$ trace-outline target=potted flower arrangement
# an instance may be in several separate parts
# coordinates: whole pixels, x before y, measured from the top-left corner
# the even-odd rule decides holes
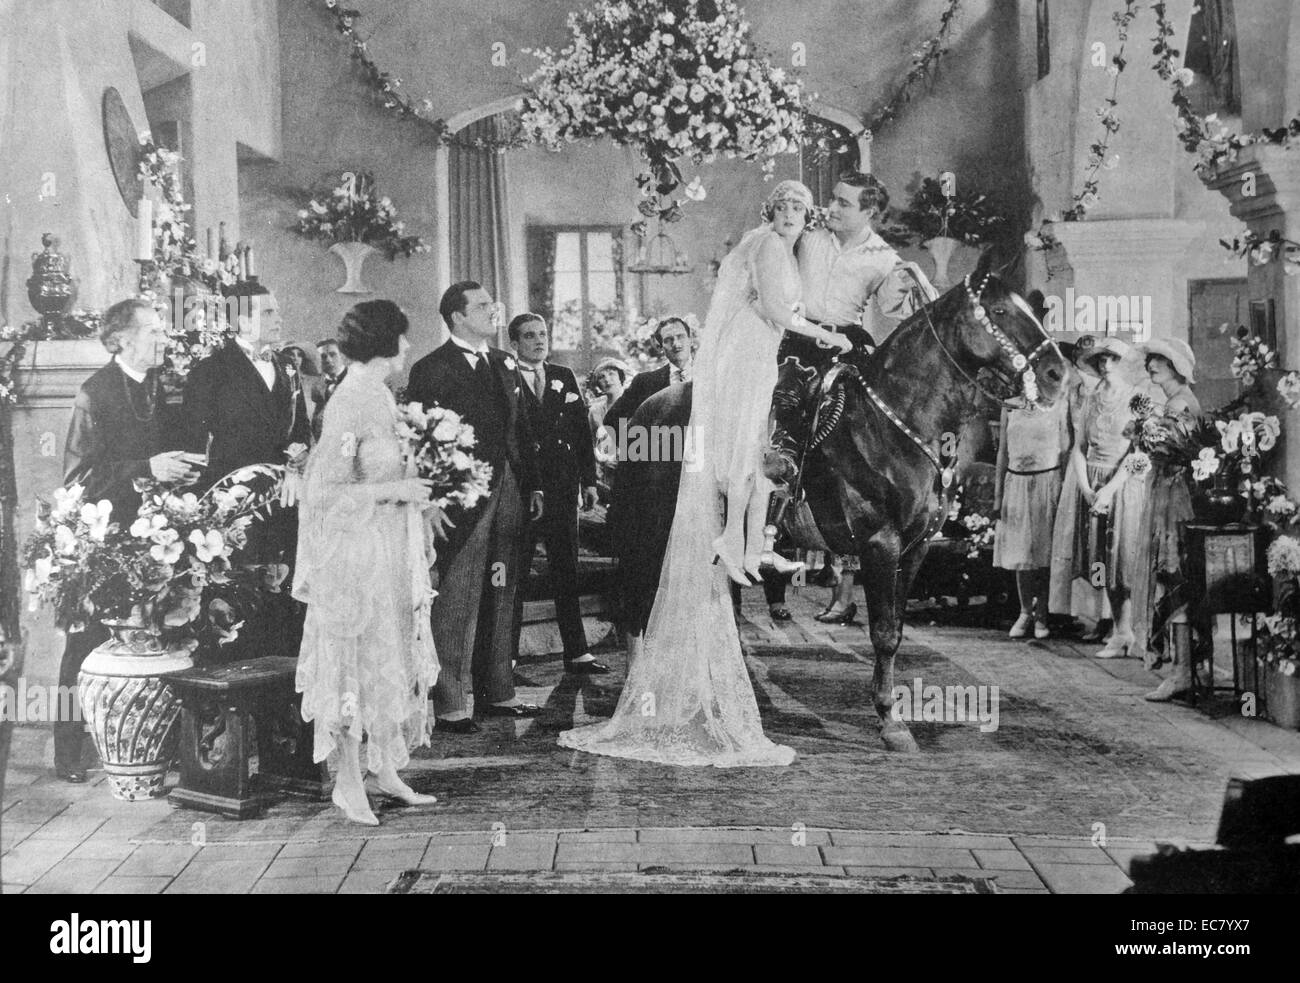
[[[365,259],[377,249],[383,251],[391,262],[400,254],[407,257],[429,251],[430,247],[418,236],[405,234],[405,223],[396,219],[396,210],[390,198],[378,196],[372,174],[363,172],[343,172],[341,183],[328,193],[313,196],[305,208],[298,211],[298,220],[294,230],[309,238],[326,240],[331,243],[330,250],[344,261],[348,281],[337,291],[345,293],[370,293],[361,280],[361,270]]]
[[[1290,535],[1279,535],[1268,548],[1267,557],[1269,573],[1274,579],[1274,612],[1265,618],[1263,628],[1257,639],[1256,653],[1262,674],[1266,712],[1274,723],[1292,730],[1300,729],[1300,644],[1297,640],[1297,620],[1300,616],[1300,541]],[[1295,504],[1291,501],[1288,518],[1295,517]]]
[[[994,209],[986,194],[975,192],[957,193],[936,178],[925,177],[896,222],[887,229],[893,241],[905,244],[919,244],[931,252],[936,264],[935,281],[938,286],[948,286],[948,266],[954,252],[959,245],[978,246],[999,238],[1007,227],[1007,219]]]
[[[178,492],[147,479],[137,480],[143,503],[128,527],[113,518],[109,501],[86,502],[82,486],[55,489],[52,503],[41,503],[35,531],[24,546],[25,582],[33,610],[42,603],[54,608],[56,624],[67,631],[80,630],[91,617],[105,626],[113,636],[86,659],[79,678],[80,702],[116,797],[130,800],[165,794],[164,781],[176,747],[179,700],[165,676],[193,665],[193,653],[229,643],[266,593],[277,591],[289,570],[282,566],[232,566],[231,554],[245,544],[248,526],[277,503],[285,469],[259,464],[233,473],[201,496]]]

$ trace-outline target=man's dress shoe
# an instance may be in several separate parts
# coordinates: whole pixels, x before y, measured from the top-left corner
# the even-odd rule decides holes
[[[462,735],[479,732],[480,728],[471,717],[458,720],[451,720],[439,719],[435,721],[434,731]]]
[[[543,712],[541,707],[531,704],[522,703],[508,706],[487,705],[477,712],[481,715],[491,717],[527,718],[539,716]]]
[[[574,674],[606,674],[611,671],[609,666],[601,662],[592,660],[583,662],[571,662],[565,663],[565,671]]]

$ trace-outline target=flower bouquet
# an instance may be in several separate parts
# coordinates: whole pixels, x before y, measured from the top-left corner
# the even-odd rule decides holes
[[[397,220],[395,207],[389,198],[378,196],[372,174],[366,172],[345,172],[341,183],[328,193],[313,196],[307,206],[297,212],[298,221],[294,230],[309,238],[327,240],[331,245],[348,242],[364,243],[384,251],[391,261],[399,254],[408,257],[416,253],[428,252],[431,248],[420,236],[406,235],[404,223]]]
[[[424,409],[421,404],[414,402],[399,406],[398,435],[404,444],[408,458],[414,460],[417,476],[433,480],[433,502],[444,511],[454,505],[468,511],[490,493],[493,467],[468,453],[477,444],[473,427],[462,422],[460,416],[452,410],[436,406]]]
[[[131,620],[158,633],[168,643],[189,640],[219,646],[234,641],[243,622],[267,593],[277,592],[288,573],[287,565],[232,566],[231,554],[245,544],[249,525],[276,505],[285,469],[257,464],[235,472],[213,485],[203,496],[177,492],[148,479],[136,480],[144,501],[127,529],[113,520],[110,501],[85,502],[83,486],[55,489],[53,504],[40,503],[35,531],[24,546],[25,582],[33,610],[42,603],[53,607],[58,626],[75,631],[89,620]]]
[[[1006,218],[993,209],[986,194],[969,192],[946,196],[939,179],[927,177],[923,179],[900,218],[901,228],[893,227],[894,234],[907,235],[918,243],[939,237],[951,237],[973,247],[1000,237],[1008,226]]]

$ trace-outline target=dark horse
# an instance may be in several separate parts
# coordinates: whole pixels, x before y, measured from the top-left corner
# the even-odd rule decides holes
[[[849,354],[809,401],[818,413],[810,428],[823,438],[806,454],[801,484],[813,522],[799,521],[805,510],[789,510],[784,526],[795,545],[860,556],[875,661],[873,692],[882,740],[891,751],[918,749],[904,721],[893,719],[893,662],[902,636],[902,616],[911,584],[945,510],[955,437],[986,400],[1009,403],[1026,400],[1048,407],[1062,395],[1068,363],[1025,302],[991,272],[988,253],[969,277],[902,323],[873,354]],[[675,505],[679,462],[620,463],[615,490],[614,540],[620,560],[623,623],[633,635],[642,632],[653,600]],[[690,386],[676,385],[650,398],[637,412],[632,422],[646,427],[680,425],[689,420]]]

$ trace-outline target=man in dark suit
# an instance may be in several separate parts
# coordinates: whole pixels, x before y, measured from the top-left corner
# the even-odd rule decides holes
[[[621,450],[626,447],[625,424],[645,400],[672,384],[689,382],[694,351],[691,330],[688,324],[680,318],[670,317],[660,322],[652,334],[661,352],[668,360],[664,366],[637,375],[606,413],[602,424],[612,429],[615,446]]]
[[[196,456],[164,448],[180,446],[176,421],[170,417],[156,367],[163,340],[163,324],[149,301],[137,298],[116,303],[105,312],[100,338],[114,358],[82,384],[75,401],[64,453],[65,485],[82,484],[85,502],[111,501],[110,519],[124,529],[133,523],[142,498],[133,483],[138,477],[183,484],[197,479]],[[54,730],[56,775],[77,784],[86,780],[81,763],[84,735],[82,722],[75,720],[56,720]],[[68,631],[58,684],[76,692],[81,664],[89,653],[110,636],[101,623],[91,620],[82,631]]]
[[[330,338],[316,342],[321,366],[321,373],[314,397],[315,404],[312,415],[312,426],[313,436],[318,440],[320,435],[325,407],[347,372],[347,363],[340,350],[337,340]]]
[[[272,347],[280,341],[281,319],[274,295],[255,281],[242,281],[227,300],[236,310],[237,333],[225,345],[193,366],[186,381],[183,402],[186,449],[198,453],[208,452],[208,463],[197,489],[205,489],[238,468],[258,463],[284,465],[290,445],[310,446],[312,438],[300,374],[289,375]],[[291,571],[279,595],[273,598],[251,619],[236,641],[222,650],[232,660],[265,655],[297,656],[306,608],[290,596]],[[249,527],[246,546],[238,552],[241,563],[294,565],[297,538],[296,479],[287,480],[280,507]]]
[[[545,361],[550,349],[547,325],[538,314],[524,313],[513,318],[507,331],[517,356],[523,402],[537,446],[538,470],[547,505],[542,519],[526,527],[521,572],[525,584],[538,540],[545,544],[549,580],[562,641],[565,670],[577,674],[606,674],[610,669],[587,651],[577,586],[578,566],[578,508],[589,511],[597,502],[595,450],[586,405],[572,369]],[[522,625],[523,589],[516,593],[515,646],[517,652]]]
[[[534,522],[543,516],[543,496],[537,478],[534,441],[523,409],[515,359],[487,343],[497,337],[493,299],[477,282],[465,281],[452,285],[442,296],[439,309],[452,337],[412,366],[406,391],[408,400],[452,409],[474,428],[477,443],[470,453],[493,466],[491,494],[469,511],[449,509],[451,528],[437,548],[438,593],[432,607],[432,628],[442,670],[433,691],[437,730],[465,735],[479,729],[469,714],[467,697],[472,687],[476,713],[483,716],[529,717],[541,713],[540,708],[520,701],[515,694],[513,678],[515,604],[527,506]]]
[[[310,420],[299,376],[289,376],[272,348],[280,339],[281,319],[274,295],[258,284],[251,286],[239,285],[236,335],[226,344],[196,364],[186,380],[183,408],[188,450],[209,455],[208,465],[201,483],[205,488],[236,469],[255,463],[285,464],[287,447],[295,443],[311,445]]]

